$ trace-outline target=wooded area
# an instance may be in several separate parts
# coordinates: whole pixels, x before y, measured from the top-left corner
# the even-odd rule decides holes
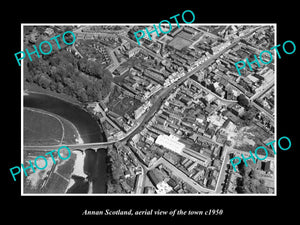
[[[31,61],[27,58],[24,62],[24,82],[35,83],[44,88],[60,93],[64,93],[70,96],[77,98],[80,102],[97,101],[101,100],[107,96],[110,91],[112,77],[111,73],[107,70],[99,63],[88,60],[84,58],[80,59],[76,58],[73,54],[65,49],[54,51],[49,55],[41,55],[41,58],[36,57]]]

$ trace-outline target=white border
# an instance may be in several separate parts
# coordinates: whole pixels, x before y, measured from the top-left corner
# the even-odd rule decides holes
[[[163,195],[155,194],[95,194],[70,194],[63,193],[59,194],[55,193],[51,194],[51,193],[40,194],[30,193],[24,193],[23,187],[24,177],[23,173],[21,173],[21,196],[110,196],[153,196],[157,197],[162,196],[187,196],[185,197],[194,196],[200,197],[209,196],[218,196],[222,197],[233,196],[277,196],[277,154],[274,157],[274,177],[275,175],[274,183],[274,187],[275,191],[274,194],[167,194]],[[21,52],[24,48],[23,43],[23,29],[24,26],[31,26],[60,25],[58,26],[69,25],[77,26],[86,25],[84,26],[93,25],[120,25],[124,26],[129,25],[142,25],[140,26],[149,25],[153,25],[153,23],[91,23],[21,23]],[[213,25],[254,25],[267,25],[274,26],[275,31],[274,34],[274,46],[278,45],[277,44],[277,23],[200,23],[184,24],[180,23],[180,25],[186,25],[190,26],[197,25],[204,25],[208,26]],[[21,65],[21,163],[23,163],[24,135],[23,120],[23,100],[24,88],[23,84],[24,80],[23,69],[23,59]],[[274,136],[276,141],[277,133],[277,57],[274,57],[275,70],[274,71],[275,79],[274,83],[275,99],[275,114],[274,119],[275,131]],[[275,145],[275,151],[277,152],[277,145]],[[171,23],[172,25],[177,23]],[[225,161],[226,155],[224,159]]]
[[[23,155],[24,149],[24,126],[24,122],[23,118],[24,112],[24,75],[24,69],[23,71],[24,66],[23,59],[21,62],[21,162],[23,165],[24,159],[23,161],[24,153]],[[23,25],[22,23],[21,26],[21,51],[25,50],[24,49],[23,42],[24,44],[24,35],[23,30],[24,32]],[[23,191],[24,181],[24,176],[22,172],[21,173],[21,196],[25,195]]]

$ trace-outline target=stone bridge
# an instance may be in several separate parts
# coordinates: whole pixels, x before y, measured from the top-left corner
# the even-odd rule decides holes
[[[24,151],[44,151],[48,152],[49,151],[56,150],[62,146],[66,146],[71,150],[78,150],[85,151],[89,149],[92,149],[96,151],[101,149],[105,150],[110,145],[112,145],[116,142],[114,141],[112,142],[107,142],[93,143],[75,144],[63,144],[59,145],[41,146],[24,146]]]

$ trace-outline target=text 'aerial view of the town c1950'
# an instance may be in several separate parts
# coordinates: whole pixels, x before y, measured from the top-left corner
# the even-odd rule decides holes
[[[254,62],[251,69],[247,66],[238,73],[235,63],[247,59],[251,62],[255,61],[254,57],[264,50],[268,50],[275,45],[276,24],[181,24],[177,28],[175,23],[170,33],[159,33],[152,32],[137,41],[135,33],[140,30],[153,30],[153,24],[22,24],[23,51],[34,52],[41,42],[48,41],[52,44],[51,54],[31,54],[31,60],[26,56],[22,62],[23,136],[22,151],[24,168],[38,156],[44,156],[48,166],[42,170],[27,170],[27,176],[22,175],[22,195],[177,195],[276,195],[276,158],[270,146],[266,147],[269,152],[266,160],[248,161],[246,166],[243,160],[235,169],[230,162],[231,158],[244,156],[249,157],[249,152],[274,140],[275,134],[276,91],[275,87],[276,61],[259,67]],[[66,145],[71,151],[71,156],[63,161],[54,151],[53,158],[45,153]],[[76,40],[70,46],[61,39],[62,35],[69,44],[75,36]],[[49,45],[43,44],[42,52],[49,52]],[[270,61],[270,55],[264,54],[262,59],[266,62]],[[46,163],[40,157],[36,165]],[[170,30],[167,23],[162,29]],[[60,34],[60,38],[49,40]],[[271,52],[276,57],[275,48]]]

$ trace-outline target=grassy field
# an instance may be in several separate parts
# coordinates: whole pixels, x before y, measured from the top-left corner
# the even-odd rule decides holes
[[[47,184],[44,190],[45,193],[64,193],[67,188],[69,182],[62,178],[62,177],[55,173],[53,173],[49,179],[50,179]]]
[[[63,139],[62,144],[73,144],[77,143],[75,139],[78,137],[78,134],[75,127],[74,126],[71,122],[67,120],[60,117],[62,124],[63,122],[64,130],[64,135]]]
[[[265,142],[268,138],[273,138],[274,135],[269,134],[255,124],[251,124],[250,126],[243,127],[239,129],[238,134],[235,138],[235,144],[233,147],[239,150],[245,151],[248,152],[251,150],[253,153],[255,149],[260,146],[264,146]],[[274,156],[273,152],[269,147],[268,151],[270,156]],[[260,149],[259,151],[258,149],[258,154],[260,154],[264,155],[264,151]],[[255,145],[251,145],[251,143],[253,144]]]
[[[177,37],[174,38],[168,45],[173,47],[178,50],[182,50],[181,49],[190,45],[191,45],[192,42],[185,39],[177,36]]]
[[[75,127],[67,120],[56,115],[52,114],[42,111],[34,109],[34,110],[26,108],[28,109],[24,109],[24,145],[43,145],[66,144],[76,144],[76,138],[78,138],[78,134]]]
[[[61,123],[58,119],[53,116],[49,114],[43,113],[42,112],[29,109],[24,109],[24,145],[53,145],[60,144],[63,136],[63,127]]]

